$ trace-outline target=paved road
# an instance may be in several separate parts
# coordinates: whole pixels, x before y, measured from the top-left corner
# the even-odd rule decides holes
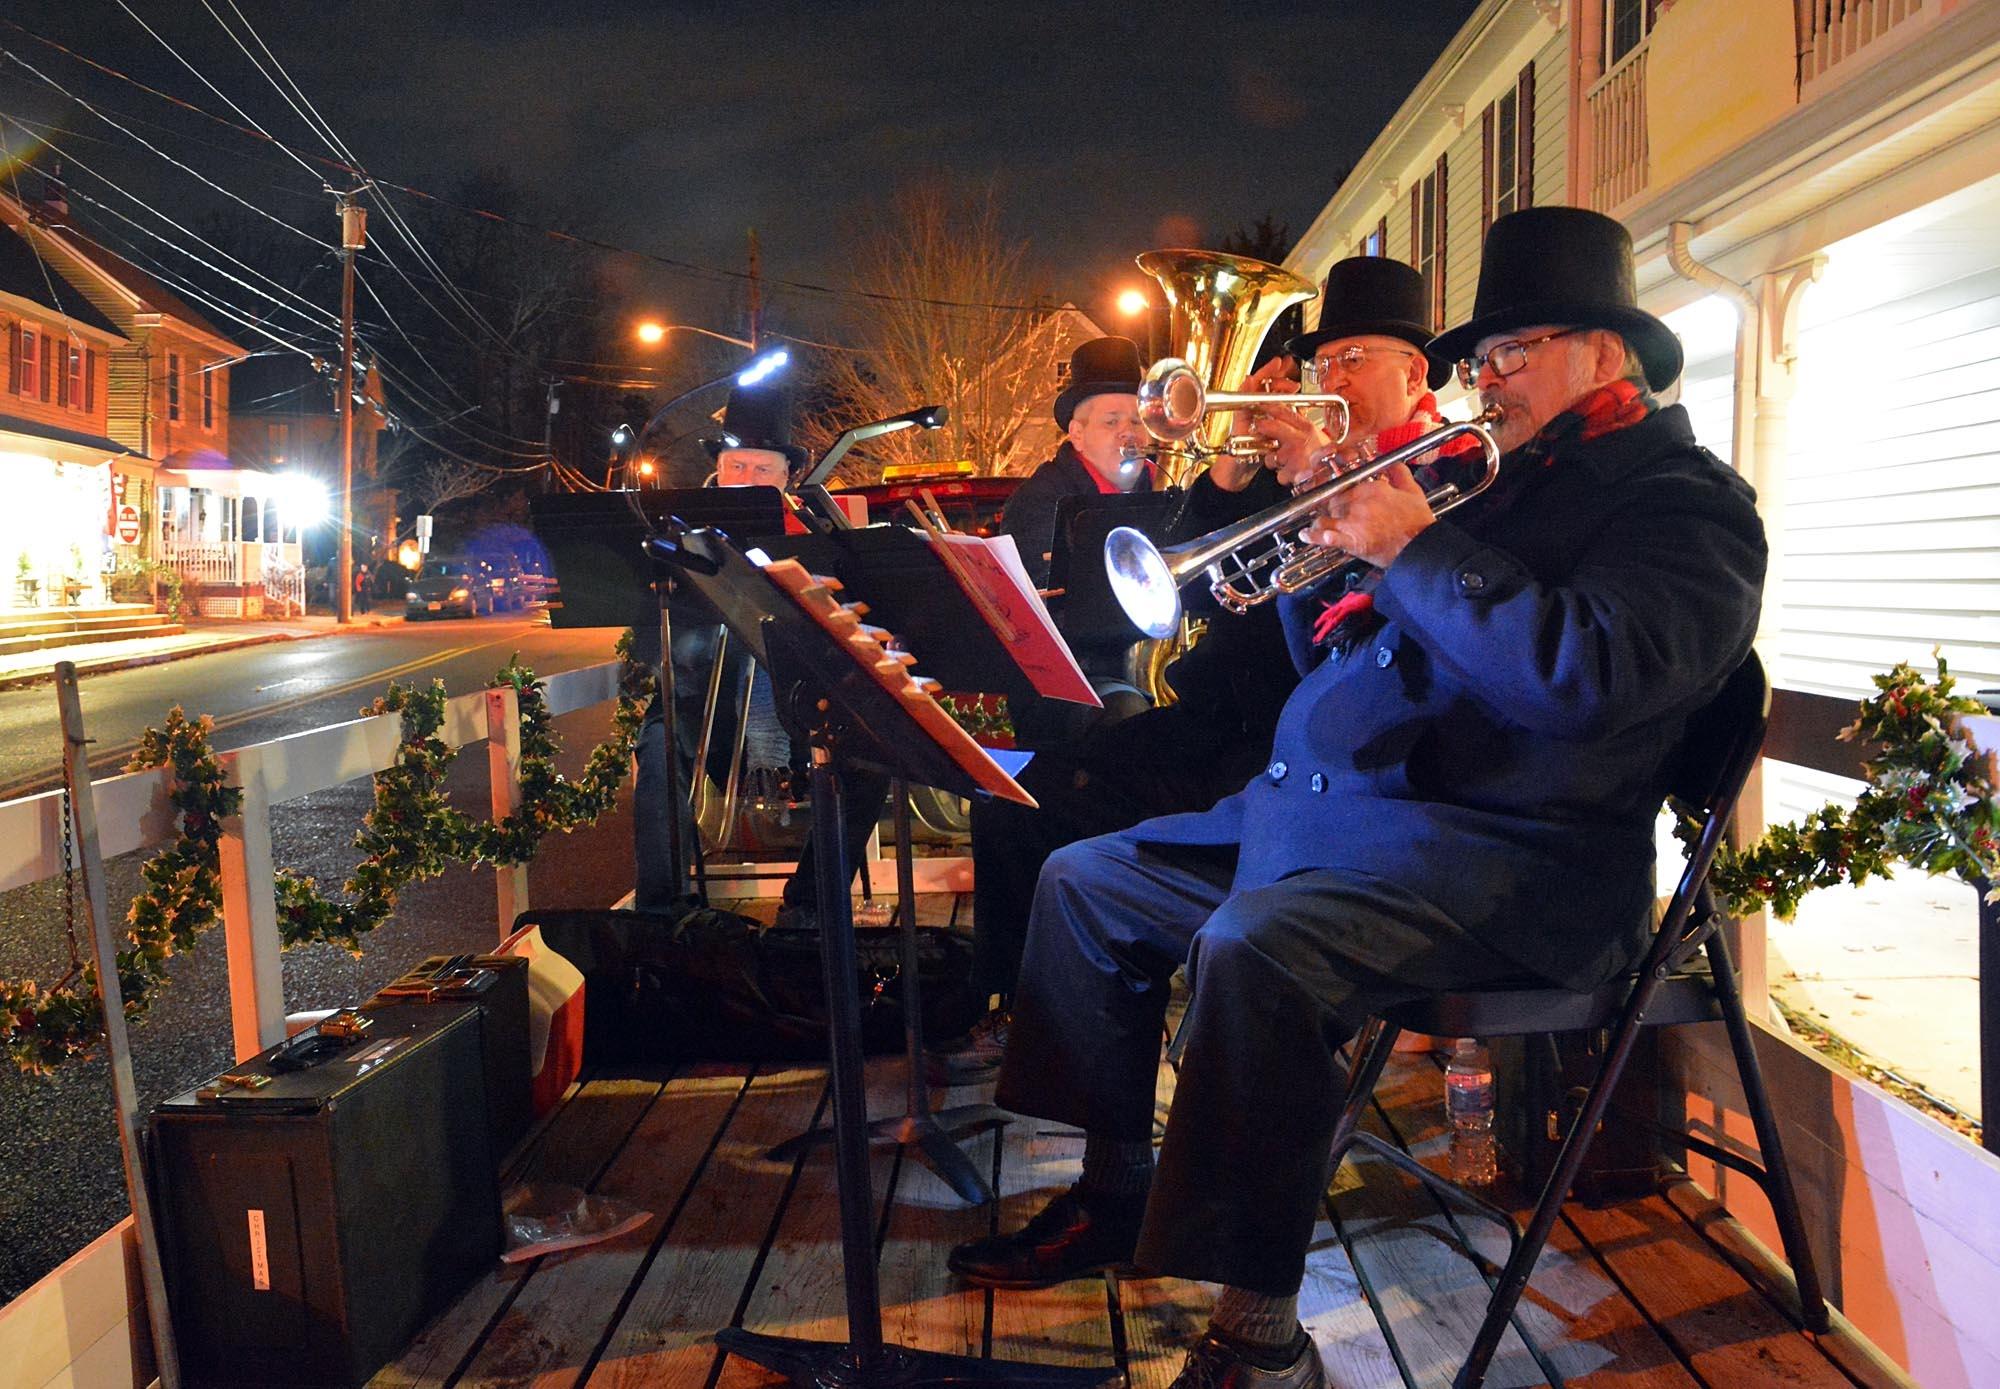
[[[83,680],[85,719],[106,763],[121,763],[132,741],[174,702],[218,717],[218,745],[238,746],[353,716],[391,680],[442,677],[453,695],[480,688],[516,649],[537,673],[549,674],[609,659],[612,633],[551,631],[538,618],[492,618],[401,626],[250,648]],[[25,1079],[0,1062],[0,1304],[122,1217],[126,1209],[104,1062],[93,1059],[67,1065],[49,1080]],[[412,889],[358,959],[330,946],[288,951],[284,964],[285,998],[292,1009],[330,1006],[365,997],[425,954],[485,948],[499,937],[491,872],[460,869]],[[169,984],[132,1032],[142,1107],[189,1087],[230,1062],[225,956],[220,930],[171,963]],[[530,868],[530,900],[542,905],[608,905],[631,887],[630,816],[622,806],[595,827],[549,845]],[[365,779],[273,810],[274,852],[279,863],[338,886],[356,861],[350,843],[372,796]],[[59,884],[50,882],[0,896],[0,973],[54,980],[68,963]],[[53,696],[45,686],[0,694],[0,782],[49,782],[59,759]],[[562,771],[572,776],[609,725],[607,709],[558,719]],[[448,787],[463,806],[484,807],[485,758],[468,755],[455,767]],[[106,863],[111,903],[127,903],[138,888],[139,855]]]
[[[86,726],[98,749],[92,763],[101,770],[123,763],[147,725],[157,725],[172,704],[216,718],[219,748],[241,746],[353,717],[392,680],[443,678],[453,695],[482,687],[516,650],[530,667],[545,675],[610,659],[613,634],[605,630],[560,631],[549,628],[542,614],[390,625],[323,637],[267,644],[85,678],[81,685]],[[42,685],[0,693],[0,800],[56,784],[61,764],[53,689]]]

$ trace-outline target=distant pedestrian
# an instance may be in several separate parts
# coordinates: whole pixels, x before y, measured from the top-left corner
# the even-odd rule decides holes
[[[354,574],[354,611],[361,613],[370,612],[371,576],[368,566],[364,563],[357,567]]]

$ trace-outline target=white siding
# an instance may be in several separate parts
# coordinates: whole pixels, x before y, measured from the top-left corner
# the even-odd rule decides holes
[[[1466,131],[1449,147],[1448,158],[1445,269],[1445,327],[1460,323],[1470,316],[1479,264],[1481,241],[1482,139],[1479,112],[1469,112]]]
[[[2000,239],[1995,240],[1992,268],[1860,313],[1811,324],[1799,334],[1800,391],[1793,405],[1784,527],[1785,570],[1777,684],[1844,695],[1867,693],[1870,676],[1904,659],[1925,667],[1936,645],[1965,689],[2000,683],[2000,364]]]
[[[1726,463],[1732,463],[1734,412],[1734,349],[1702,360],[1688,362],[1680,382],[1678,403],[1686,407],[1696,440]]]
[[[1554,205],[1570,203],[1567,184],[1569,34],[1566,27],[1542,49],[1535,59],[1534,166],[1533,191],[1535,205]]]

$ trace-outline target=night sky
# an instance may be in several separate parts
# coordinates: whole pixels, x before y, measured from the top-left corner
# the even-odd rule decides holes
[[[956,3],[952,0],[823,0],[819,3],[518,3],[514,0],[283,0],[127,0],[206,79],[282,140],[315,153],[326,149],[243,55],[206,6],[234,21],[236,6],[372,174],[450,195],[481,170],[504,171],[533,214],[631,249],[740,270],[749,227],[759,234],[767,277],[843,285],[861,211],[903,186],[947,178],[962,188],[993,188],[1008,230],[1025,243],[1034,289],[1092,305],[1148,246],[1212,243],[1267,214],[1297,236],[1474,6],[1471,0],[1322,0],[1316,4]],[[330,201],[298,165],[0,26],[0,45],[126,121],[237,194],[331,239]],[[168,212],[193,219],[224,202],[12,63],[0,64],[0,113],[26,122]],[[1,18],[220,113],[225,103],[113,0],[15,0]],[[729,327],[732,288],[634,261],[633,287],[686,321]],[[825,328],[828,300],[773,287],[771,314],[800,328]],[[22,131],[6,126],[7,145],[19,155]]]

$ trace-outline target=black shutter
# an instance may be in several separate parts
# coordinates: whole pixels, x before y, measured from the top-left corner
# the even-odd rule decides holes
[[[83,408],[88,412],[94,412],[94,390],[96,367],[96,353],[94,348],[86,348],[84,356],[84,379],[83,383],[84,393]]]
[[[1534,107],[1536,74],[1534,65],[1531,61],[1522,71],[1518,83],[1516,123],[1518,150],[1516,165],[1517,193],[1516,208],[1525,208],[1533,206],[1534,167]]]
[[[1482,115],[1481,219],[1482,240],[1492,224],[1496,191],[1494,187],[1496,114],[1494,105],[1489,103]]]
[[[1435,171],[1436,189],[1434,260],[1434,275],[1432,287],[1432,301],[1433,329],[1440,332],[1445,324],[1447,240],[1447,158],[1442,153],[1438,158]]]

